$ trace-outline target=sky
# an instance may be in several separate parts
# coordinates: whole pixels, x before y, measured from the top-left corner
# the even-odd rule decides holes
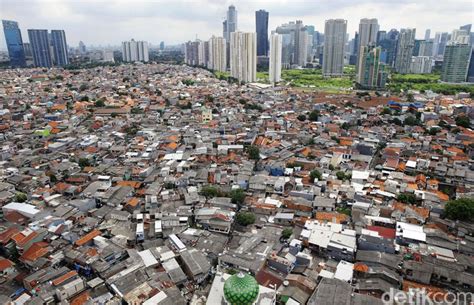
[[[0,19],[16,20],[19,24],[24,41],[28,41],[27,32],[28,28],[47,29],[65,29],[68,45],[76,47],[81,40],[87,45],[101,46],[118,45],[123,41],[132,39],[147,41],[153,45],[158,45],[162,40],[168,45],[177,44],[197,38],[207,40],[213,35],[222,36],[222,23],[229,5],[234,4],[238,12],[238,30],[255,32],[255,10],[264,9],[269,12],[269,33],[279,25],[293,20],[302,20],[305,25],[314,25],[317,30],[323,32],[325,19],[342,18],[348,20],[348,32],[352,38],[361,18],[377,18],[382,30],[389,30],[393,28],[416,28],[416,38],[423,38],[426,29],[430,27],[432,35],[441,31],[450,32],[463,24],[473,23],[474,15],[474,1],[468,0],[308,0],[236,0],[232,1],[220,0],[158,0],[0,0]],[[1,34],[0,49],[6,50],[5,37]]]

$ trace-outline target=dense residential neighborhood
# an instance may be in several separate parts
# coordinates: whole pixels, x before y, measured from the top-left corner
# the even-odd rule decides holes
[[[332,94],[256,83],[241,85],[220,80],[207,70],[187,66],[141,63],[76,70],[52,69],[3,70],[0,79],[0,209],[0,304],[221,304],[225,300],[239,304],[383,304],[388,294],[422,292],[434,300],[446,300],[474,290],[474,170],[474,132],[471,128],[474,117],[474,104],[469,94],[443,95],[428,91],[401,97],[365,93]]]

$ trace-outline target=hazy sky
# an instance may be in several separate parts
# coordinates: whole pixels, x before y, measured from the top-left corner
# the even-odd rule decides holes
[[[316,30],[324,31],[324,20],[332,18],[343,18],[348,20],[348,31],[351,37],[357,29],[360,18],[377,18],[382,29],[413,27],[417,29],[417,37],[423,37],[426,29],[430,28],[433,36],[436,31],[451,31],[461,25],[473,22],[474,10],[474,1],[470,0],[306,0],[237,0],[233,1],[217,0],[194,0],[190,1],[170,0],[0,0],[0,18],[19,21],[24,41],[28,41],[27,28],[65,29],[69,46],[76,46],[81,39],[87,45],[118,45],[121,41],[130,39],[145,40],[155,45],[162,41],[169,45],[179,43],[196,38],[207,39],[212,35],[222,35],[222,24],[228,5],[234,4],[238,12],[238,29],[244,31],[255,31],[255,10],[264,9],[270,13],[269,32],[280,24],[299,19],[306,25],[314,25]],[[1,35],[0,48],[5,49],[4,35]]]

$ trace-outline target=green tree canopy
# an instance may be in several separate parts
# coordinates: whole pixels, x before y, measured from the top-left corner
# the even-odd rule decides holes
[[[310,173],[310,182],[313,183],[317,177],[318,180],[321,180],[322,176],[320,172],[317,170],[312,170]]]
[[[208,185],[209,186],[203,186],[201,189],[200,194],[206,197],[207,198],[211,198],[219,196],[220,192],[220,190],[216,187]]]
[[[469,128],[470,124],[470,121],[468,117],[464,115],[456,117],[455,122],[456,120],[456,125],[459,126],[467,128]]]
[[[259,160],[260,158],[260,152],[258,147],[253,145],[252,145],[247,148],[247,152],[249,156],[250,159],[255,160]]]
[[[27,201],[27,196],[26,194],[21,192],[17,192],[15,195],[15,201],[18,202],[22,203],[26,201]]]
[[[447,218],[454,220],[463,220],[473,222],[474,220],[474,198],[463,198],[449,201],[448,202],[445,207],[445,214]]]
[[[286,239],[290,238],[293,233],[293,230],[290,228],[285,228],[282,232],[281,237],[285,239]]]
[[[249,212],[241,212],[237,214],[236,219],[237,223],[243,226],[246,226],[254,223],[256,219],[256,217],[253,213]]]
[[[232,201],[232,203],[240,205],[242,205],[245,199],[246,195],[244,191],[245,190],[238,188],[240,189],[233,189],[229,194]]]

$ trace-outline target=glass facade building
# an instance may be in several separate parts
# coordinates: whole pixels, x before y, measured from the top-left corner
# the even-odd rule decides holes
[[[21,32],[16,21],[2,20],[5,38],[9,55],[10,61],[10,65],[14,67],[24,67],[26,64],[25,55],[21,33]]]

